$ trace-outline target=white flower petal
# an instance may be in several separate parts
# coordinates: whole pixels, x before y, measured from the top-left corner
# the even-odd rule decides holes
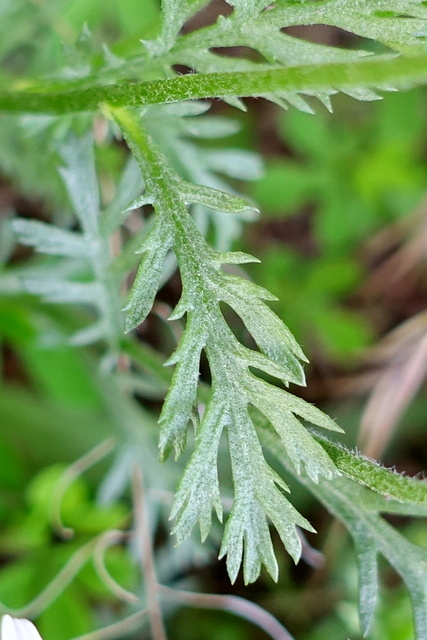
[[[21,619],[13,618],[8,615],[4,615],[2,619],[1,628],[1,640],[43,640],[33,623],[26,619]]]

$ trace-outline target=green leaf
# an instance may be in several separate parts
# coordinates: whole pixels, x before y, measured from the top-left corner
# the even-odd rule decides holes
[[[33,221],[17,219],[12,222],[13,231],[17,234],[19,240],[22,244],[35,247],[38,251],[42,253],[67,256],[72,257],[87,257],[88,253],[88,249],[82,235],[76,233],[53,227],[50,225],[37,221]]]
[[[130,331],[143,321],[151,309],[160,281],[162,275],[163,267],[166,257],[172,245],[173,240],[172,231],[167,222],[160,218],[158,218],[139,250],[144,256],[140,264],[129,300],[125,310],[129,310],[126,322],[126,330]]]
[[[140,171],[135,163],[129,163],[124,172],[115,197],[106,210],[102,226],[98,185],[96,174],[92,137],[88,134],[80,140],[71,135],[59,149],[65,165],[59,169],[68,192],[69,197],[81,228],[81,233],[72,232],[37,221],[14,220],[13,227],[21,242],[34,247],[40,252],[68,258],[85,258],[85,261],[60,261],[61,271],[54,267],[46,274],[43,269],[27,270],[22,280],[24,287],[31,293],[42,296],[45,302],[85,305],[97,314],[96,321],[90,326],[80,330],[70,338],[69,343],[75,346],[92,343],[102,339],[106,339],[112,351],[117,352],[122,330],[122,318],[120,314],[119,281],[124,274],[114,268],[111,254],[110,235],[118,226],[117,219],[123,219],[121,207],[132,199],[133,192],[141,186]],[[129,201],[124,194],[124,189],[130,190]]]
[[[193,203],[203,205],[217,211],[232,213],[240,213],[249,209],[255,209],[247,201],[240,197],[234,196],[215,189],[198,185],[193,185],[189,183],[182,183],[179,188],[184,201],[187,204]]]
[[[267,2],[250,3],[246,0],[233,2],[234,11],[229,16],[220,15],[215,24],[181,35],[181,30],[186,21],[207,3],[203,0],[170,0],[163,5],[162,31],[156,40],[143,40],[144,51],[132,60],[117,61],[83,77],[63,82],[63,77],[50,83],[33,83],[32,91],[0,93],[0,109],[13,112],[64,113],[101,109],[104,104],[119,106],[137,106],[219,96],[231,103],[241,96],[264,96],[283,105],[290,104],[304,111],[312,112],[312,106],[300,94],[314,96],[330,110],[330,97],[340,90],[358,99],[370,100],[379,98],[375,90],[412,86],[426,81],[426,7],[421,0],[391,0],[372,3],[368,0],[356,4],[351,0],[323,0],[317,3],[280,0],[269,7]],[[381,44],[386,53],[374,54],[370,51],[352,50],[309,42],[283,31],[288,27],[314,24],[333,26]],[[248,47],[262,57],[262,62],[213,53],[218,48]],[[168,78],[174,65],[184,65],[198,72],[175,78]],[[156,77],[155,81],[138,84],[134,82],[136,68],[142,77]],[[124,75],[126,82],[111,84],[111,79],[120,80]]]
[[[95,170],[92,136],[87,135],[81,139],[71,137],[61,148],[61,155],[65,164],[59,170],[66,186],[75,212],[78,218],[83,231],[89,239],[96,237],[97,233],[100,206],[97,180]]]
[[[207,337],[206,326],[199,315],[189,313],[186,329],[180,341],[178,348],[166,364],[176,364],[169,391],[160,416],[159,421],[162,426],[159,443],[161,459],[167,458],[173,445],[177,459],[185,449],[187,426],[192,414],[196,399],[199,377],[199,368],[201,353],[206,344]]]
[[[295,525],[311,529],[309,524],[290,504],[280,491],[287,487],[266,462],[249,409],[252,405],[272,420],[296,466],[304,465],[313,479],[335,477],[337,471],[331,459],[295,417],[301,417],[327,429],[340,430],[332,420],[310,405],[273,385],[258,379],[260,370],[287,384],[291,381],[302,384],[304,380],[300,359],[304,357],[301,349],[287,329],[262,300],[273,298],[269,292],[243,278],[226,273],[220,266],[225,262],[246,262],[251,256],[215,253],[207,244],[195,226],[186,205],[196,197],[205,202],[212,197],[218,207],[232,209],[241,202],[194,185],[189,198],[188,190],[171,170],[153,141],[130,111],[116,110],[112,112],[139,164],[155,211],[156,240],[152,260],[142,261],[129,302],[129,326],[134,326],[145,317],[157,286],[162,259],[169,248],[174,250],[179,265],[183,290],[181,298],[170,319],[177,319],[186,314],[186,326],[177,350],[167,364],[177,364],[161,416],[160,452],[164,459],[173,447],[177,456],[184,450],[188,422],[192,420],[196,426],[196,443],[177,493],[173,513],[176,518],[175,530],[178,541],[183,541],[198,521],[203,539],[209,533],[212,508],[221,516],[216,460],[222,431],[227,433],[235,494],[235,505],[226,523],[221,555],[227,554],[227,564],[231,579],[235,580],[242,558],[245,582],[255,581],[263,563],[273,577],[277,579],[277,570],[268,527],[269,520],[274,524],[290,554],[297,561],[302,548]],[[259,346],[260,352],[247,348],[238,341],[228,326],[219,307],[224,301],[239,314]],[[212,381],[211,393],[199,425],[195,407],[201,350],[207,355]]]
[[[381,513],[392,513],[410,515],[427,515],[426,497],[427,490],[424,482],[403,477],[367,459],[353,454],[341,447],[322,439],[318,439],[348,477],[337,478],[330,482],[322,480],[314,484],[305,474],[298,477],[329,511],[342,521],[353,538],[359,566],[359,600],[360,620],[363,634],[367,635],[372,624],[378,593],[378,554],[383,555],[401,577],[411,596],[417,640],[424,640],[427,636],[427,550],[408,541],[381,517]],[[262,428],[266,444],[290,471],[296,475],[296,470],[269,427],[265,423]],[[370,485],[375,492],[360,486],[360,482]],[[348,479],[353,477],[357,482]]]
[[[83,283],[61,280],[54,278],[37,279],[28,277],[23,279],[24,285],[28,291],[33,294],[42,296],[45,301],[56,303],[72,303],[92,305],[97,303],[100,298],[101,291],[98,283]]]

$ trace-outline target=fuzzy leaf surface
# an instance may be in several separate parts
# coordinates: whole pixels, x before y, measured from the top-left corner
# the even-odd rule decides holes
[[[381,467],[376,463],[345,450],[345,456],[342,448],[332,443],[326,443],[325,447],[331,452],[332,458],[344,460],[339,466],[349,476],[334,479],[331,483],[322,479],[316,484],[305,474],[299,475],[300,479],[328,510],[344,523],[354,541],[359,569],[359,610],[361,627],[364,635],[368,634],[373,621],[378,595],[378,556],[382,555],[401,577],[409,592],[412,603],[416,640],[423,640],[427,639],[427,550],[406,540],[402,534],[382,518],[382,513],[390,513],[417,516],[427,516],[427,486],[425,481],[407,478]],[[264,442],[291,473],[298,474],[278,441],[270,426],[263,424],[262,429]],[[365,474],[375,477],[380,473],[385,480],[381,488],[381,483],[375,483],[373,491],[353,481],[348,477],[360,468],[362,462]],[[401,497],[409,492],[413,495],[413,501],[403,501]]]
[[[259,371],[272,376],[286,385],[290,382],[305,383],[300,361],[304,356],[294,338],[264,301],[274,299],[269,292],[246,279],[226,273],[221,267],[227,262],[244,262],[253,258],[240,254],[215,252],[206,242],[191,217],[187,206],[195,201],[211,202],[230,213],[246,205],[240,199],[195,185],[189,188],[170,167],[150,136],[132,112],[120,109],[112,113],[141,169],[146,189],[143,197],[149,197],[155,212],[154,229],[162,229],[155,250],[156,261],[143,259],[129,298],[127,328],[132,329],[143,320],[152,301],[161,266],[158,258],[171,248],[176,255],[182,282],[182,296],[171,317],[176,320],[186,315],[185,329],[177,349],[168,362],[176,366],[170,388],[165,400],[160,418],[160,455],[163,460],[173,448],[177,456],[184,450],[189,421],[196,425],[196,443],[178,490],[173,510],[177,540],[182,541],[198,522],[203,539],[210,531],[212,510],[222,517],[217,470],[218,443],[223,433],[227,435],[235,495],[234,507],[226,522],[221,555],[226,555],[229,575],[234,582],[242,562],[245,581],[250,583],[258,577],[262,563],[277,580],[277,567],[269,532],[269,522],[273,523],[290,555],[297,561],[302,550],[296,526],[312,529],[310,525],[282,494],[287,487],[266,461],[250,411],[251,406],[272,419],[283,443],[297,466],[304,467],[315,481],[322,477],[330,479],[338,473],[331,459],[300,422],[299,417],[327,429],[340,430],[333,421],[316,409],[282,389],[259,378]],[[245,323],[258,345],[260,351],[248,349],[235,337],[227,323],[220,305],[225,302],[232,307]],[[212,382],[203,416],[199,417],[196,404],[201,352],[207,356]]]
[[[312,96],[331,109],[330,98],[338,91],[342,91],[361,101],[379,98],[378,92],[426,82],[427,7],[422,0],[359,0],[327,0],[303,2],[278,1],[274,3],[241,0],[229,1],[234,10],[228,15],[219,15],[214,24],[182,34],[181,30],[186,21],[207,4],[204,0],[192,2],[172,0],[164,3],[163,24],[160,34],[154,41],[144,41],[142,53],[130,59],[98,70],[97,74],[67,82],[63,80],[35,86],[32,91],[11,93],[7,91],[0,93],[0,109],[17,112],[62,113],[100,109],[105,104],[116,106],[138,106],[180,101],[197,98],[220,97],[238,106],[238,97],[263,96],[285,107],[291,105],[304,111],[313,112]],[[351,49],[312,42],[295,36],[285,29],[314,25],[341,28],[361,39],[361,48]],[[255,54],[247,58],[222,54],[226,47],[247,47]],[[194,73],[172,78],[174,65],[185,65]],[[363,48],[367,38],[380,46],[378,54]],[[134,78],[151,80],[138,84]]]
[[[120,304],[117,296],[119,275],[110,268],[110,258],[109,235],[116,227],[114,220],[118,215],[114,207],[119,206],[124,199],[123,184],[119,187],[115,200],[106,213],[113,222],[107,225],[107,230],[101,231],[101,214],[98,184],[95,167],[92,137],[88,134],[81,139],[71,136],[59,148],[62,161],[59,171],[66,187],[71,205],[79,224],[80,232],[73,232],[38,221],[16,219],[13,223],[13,228],[20,242],[36,248],[40,253],[51,254],[73,260],[78,267],[69,279],[50,274],[42,277],[29,275],[24,278],[24,285],[29,292],[42,296],[45,301],[60,304],[74,304],[88,306],[96,316],[94,324],[81,330],[69,339],[72,345],[85,345],[105,339],[115,351],[122,329],[119,314]],[[128,188],[133,186],[137,179],[135,168],[139,176],[139,188],[141,184],[139,169],[134,164],[127,168],[122,179]]]

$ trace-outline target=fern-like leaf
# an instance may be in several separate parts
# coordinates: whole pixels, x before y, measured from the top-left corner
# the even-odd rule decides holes
[[[223,431],[227,433],[235,492],[235,505],[227,521],[221,553],[226,556],[230,577],[235,580],[242,558],[246,583],[255,580],[263,563],[273,577],[278,576],[268,528],[268,518],[273,522],[291,556],[297,561],[302,550],[295,525],[311,529],[310,525],[290,504],[283,495],[284,484],[266,462],[250,412],[252,406],[272,420],[285,446],[297,466],[304,466],[312,479],[331,478],[339,473],[321,446],[307,432],[296,416],[328,429],[339,430],[333,421],[312,406],[258,377],[260,371],[285,383],[305,383],[300,360],[305,357],[295,339],[263,300],[275,299],[269,292],[245,279],[225,272],[221,266],[227,262],[245,262],[252,258],[243,254],[222,254],[212,250],[198,231],[188,211],[188,204],[197,201],[232,213],[248,206],[241,199],[201,187],[189,187],[171,169],[149,135],[132,112],[119,109],[111,111],[141,168],[146,186],[146,196],[152,201],[155,212],[154,228],[164,229],[164,247],[156,246],[156,262],[143,260],[130,296],[127,327],[131,329],[144,319],[152,298],[160,267],[157,257],[172,248],[178,260],[183,288],[180,302],[171,317],[175,319],[186,315],[186,327],[177,350],[168,363],[176,365],[170,389],[161,412],[160,455],[164,459],[173,448],[178,456],[185,446],[187,428],[191,417],[197,426],[195,449],[188,463],[177,493],[173,514],[176,518],[175,530],[178,540],[184,539],[198,521],[203,539],[210,529],[212,508],[221,514],[216,462],[219,440]],[[241,318],[257,343],[259,351],[249,349],[240,343],[227,325],[220,306],[224,302],[231,306]],[[196,403],[200,358],[203,350],[206,354],[212,378],[211,394],[199,425]]]
[[[283,31],[285,28],[315,24],[335,27],[383,45],[386,50],[408,55],[415,54],[425,48],[427,9],[422,0],[392,0],[374,3],[368,0],[356,3],[352,0],[330,0],[302,2],[291,2],[287,0],[251,2],[247,0],[227,0],[234,10],[228,17],[220,15],[216,23],[185,35],[179,35],[178,27],[182,26],[182,21],[174,14],[176,2],[172,2],[164,22],[164,29],[155,44],[145,43],[153,57],[168,50],[166,58],[171,66],[181,64],[201,73],[211,73],[294,67],[306,65],[357,61],[364,57],[373,57],[372,51],[362,49],[350,49],[307,41]],[[313,112],[313,107],[294,91],[261,94],[284,107],[291,105],[303,111]],[[261,55],[264,61],[257,62],[235,56],[231,57],[214,53],[220,47],[247,47]],[[368,89],[347,87],[342,89],[354,98],[362,100],[378,99],[380,95]],[[334,86],[320,90],[307,90],[308,94],[316,97],[330,110],[330,98],[336,91]],[[171,28],[167,26],[172,20],[176,20],[175,41],[171,42]],[[185,10],[179,10],[181,18],[186,15]]]

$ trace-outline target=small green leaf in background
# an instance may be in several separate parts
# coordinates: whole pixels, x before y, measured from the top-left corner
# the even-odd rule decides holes
[[[94,504],[89,495],[87,485],[82,478],[78,478],[68,487],[61,500],[61,517],[65,526],[70,527],[78,534],[95,534],[107,529],[119,528],[126,523],[128,516],[127,510],[124,505],[117,503],[109,505],[100,505]],[[29,508],[37,514],[40,519],[44,519],[47,527],[51,527],[52,507],[56,488],[59,480],[65,469],[59,466],[46,468],[35,477],[29,487],[27,492]]]
[[[313,208],[312,225],[314,240],[320,250],[341,254],[356,247],[360,240],[386,222],[391,221],[416,205],[422,195],[427,175],[427,167],[422,161],[422,140],[427,134],[423,116],[427,111],[426,100],[420,91],[412,91],[408,97],[400,94],[389,96],[368,109],[351,107],[357,128],[345,117],[344,105],[339,107],[336,114],[319,113],[314,117],[295,111],[281,114],[279,118],[280,133],[285,144],[296,157],[281,160],[273,159],[267,163],[265,176],[253,189],[254,197],[267,215],[287,217],[297,215],[307,206]],[[405,117],[400,116],[405,109]]]
[[[74,407],[79,406],[89,408],[99,407],[99,393],[96,388],[86,365],[78,352],[71,347],[42,348],[35,346],[26,348],[21,355],[29,373],[38,389],[48,395],[53,401]]]
[[[38,627],[42,636],[46,640],[68,640],[70,636],[75,637],[84,634],[86,630],[92,626],[92,615],[90,607],[88,605],[86,595],[83,590],[76,585],[69,588],[52,603],[48,610],[41,614],[38,620]]]

